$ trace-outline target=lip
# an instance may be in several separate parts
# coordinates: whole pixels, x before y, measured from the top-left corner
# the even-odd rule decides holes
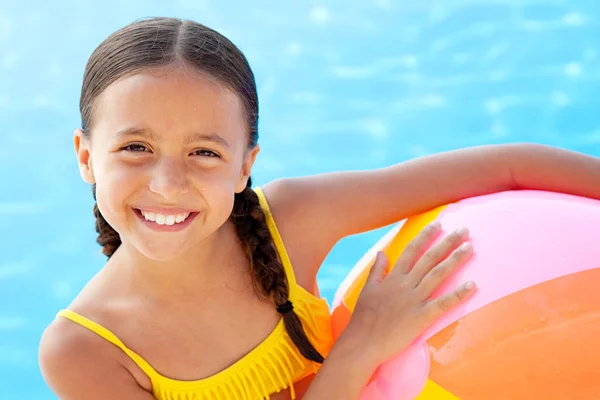
[[[141,213],[140,209],[134,208],[133,207],[132,211],[143,224],[153,230],[159,232],[177,232],[183,230],[191,224],[198,214],[198,212],[192,212],[181,209],[167,209],[171,212],[166,212],[166,209],[154,208],[156,209],[147,208],[143,208],[144,211],[160,213],[163,213],[167,215],[171,215],[179,213],[185,213],[190,212],[190,214],[186,220],[180,223],[176,223],[172,225],[160,225],[152,221],[148,221]],[[150,210],[163,210],[161,211],[152,211]]]
[[[152,212],[165,215],[173,215],[187,213],[194,213],[194,210],[181,208],[176,208],[156,207],[135,207],[134,210],[140,210],[146,212]]]

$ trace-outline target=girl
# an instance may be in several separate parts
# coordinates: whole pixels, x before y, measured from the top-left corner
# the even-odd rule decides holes
[[[82,178],[94,188],[97,239],[109,261],[46,329],[40,345],[40,367],[49,386],[62,400],[236,399],[283,398],[357,398],[376,366],[405,347],[436,317],[474,292],[471,284],[433,302],[428,296],[452,270],[470,256],[466,229],[449,235],[419,259],[425,247],[440,233],[439,225],[426,229],[406,250],[393,273],[385,279],[386,261],[380,255],[348,329],[333,347],[327,303],[318,297],[316,278],[319,266],[336,242],[346,236],[381,227],[422,211],[466,197],[513,189],[544,189],[600,198],[600,159],[538,145],[515,145],[474,148],[422,158],[379,170],[277,180],[261,189],[251,187],[250,172],[260,149],[257,143],[258,102],[254,76],[244,56],[229,40],[212,30],[194,22],[159,17],[134,23],[112,34],[92,53],[85,72],[80,103],[82,123],[73,138]]]

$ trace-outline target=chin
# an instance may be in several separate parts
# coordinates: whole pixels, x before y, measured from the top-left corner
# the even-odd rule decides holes
[[[173,237],[169,238],[163,237],[150,237],[147,235],[142,235],[138,232],[130,232],[126,235],[121,235],[122,239],[120,250],[126,258],[134,262],[146,260],[156,262],[170,262],[180,260],[190,254],[193,250],[191,243],[190,238],[183,237],[177,238]]]
[[[179,260],[191,254],[192,250],[187,240],[180,241],[158,240],[139,240],[132,243],[132,245],[137,253],[150,260],[160,262],[166,262]]]

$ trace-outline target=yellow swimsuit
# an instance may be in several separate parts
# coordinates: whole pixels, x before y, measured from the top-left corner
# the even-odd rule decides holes
[[[154,397],[160,400],[237,400],[268,399],[270,395],[290,387],[292,398],[295,398],[293,383],[317,372],[320,365],[307,360],[300,354],[287,333],[282,319],[265,340],[234,364],[221,372],[206,378],[194,381],[180,381],[168,378],[158,373],[140,356],[131,350],[106,328],[70,310],[60,310],[57,316],[65,317],[89,329],[123,350],[151,379]],[[256,189],[261,204],[267,216],[267,222],[288,278],[290,289],[290,298],[311,342],[323,356],[327,355],[333,343],[329,308],[326,300],[318,298],[297,284],[287,252],[271,214],[264,195],[260,189]]]

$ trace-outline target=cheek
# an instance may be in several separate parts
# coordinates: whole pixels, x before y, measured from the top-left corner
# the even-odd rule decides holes
[[[241,172],[241,162],[238,164],[230,165],[226,172],[222,170],[222,173],[211,176],[207,176],[203,188],[205,197],[210,205],[212,213],[219,216],[219,219],[223,222],[229,218],[234,207],[235,195],[239,185]]]
[[[216,215],[220,219],[227,219],[231,213],[233,208],[236,182],[234,177],[217,174],[205,174],[198,183],[198,187],[203,197],[208,204],[212,214]]]
[[[124,221],[126,213],[124,212],[123,208],[118,206],[119,204],[118,199],[117,201],[118,194],[113,191],[102,186],[100,182],[98,182],[96,190],[96,202],[100,212],[108,224],[122,236],[124,229]]]
[[[96,183],[96,194],[98,206],[105,219],[115,229],[119,231],[123,222],[127,217],[128,210],[125,206],[127,205],[127,201],[139,187],[143,175],[130,168],[111,168],[109,165],[108,168],[103,168],[97,176]]]

